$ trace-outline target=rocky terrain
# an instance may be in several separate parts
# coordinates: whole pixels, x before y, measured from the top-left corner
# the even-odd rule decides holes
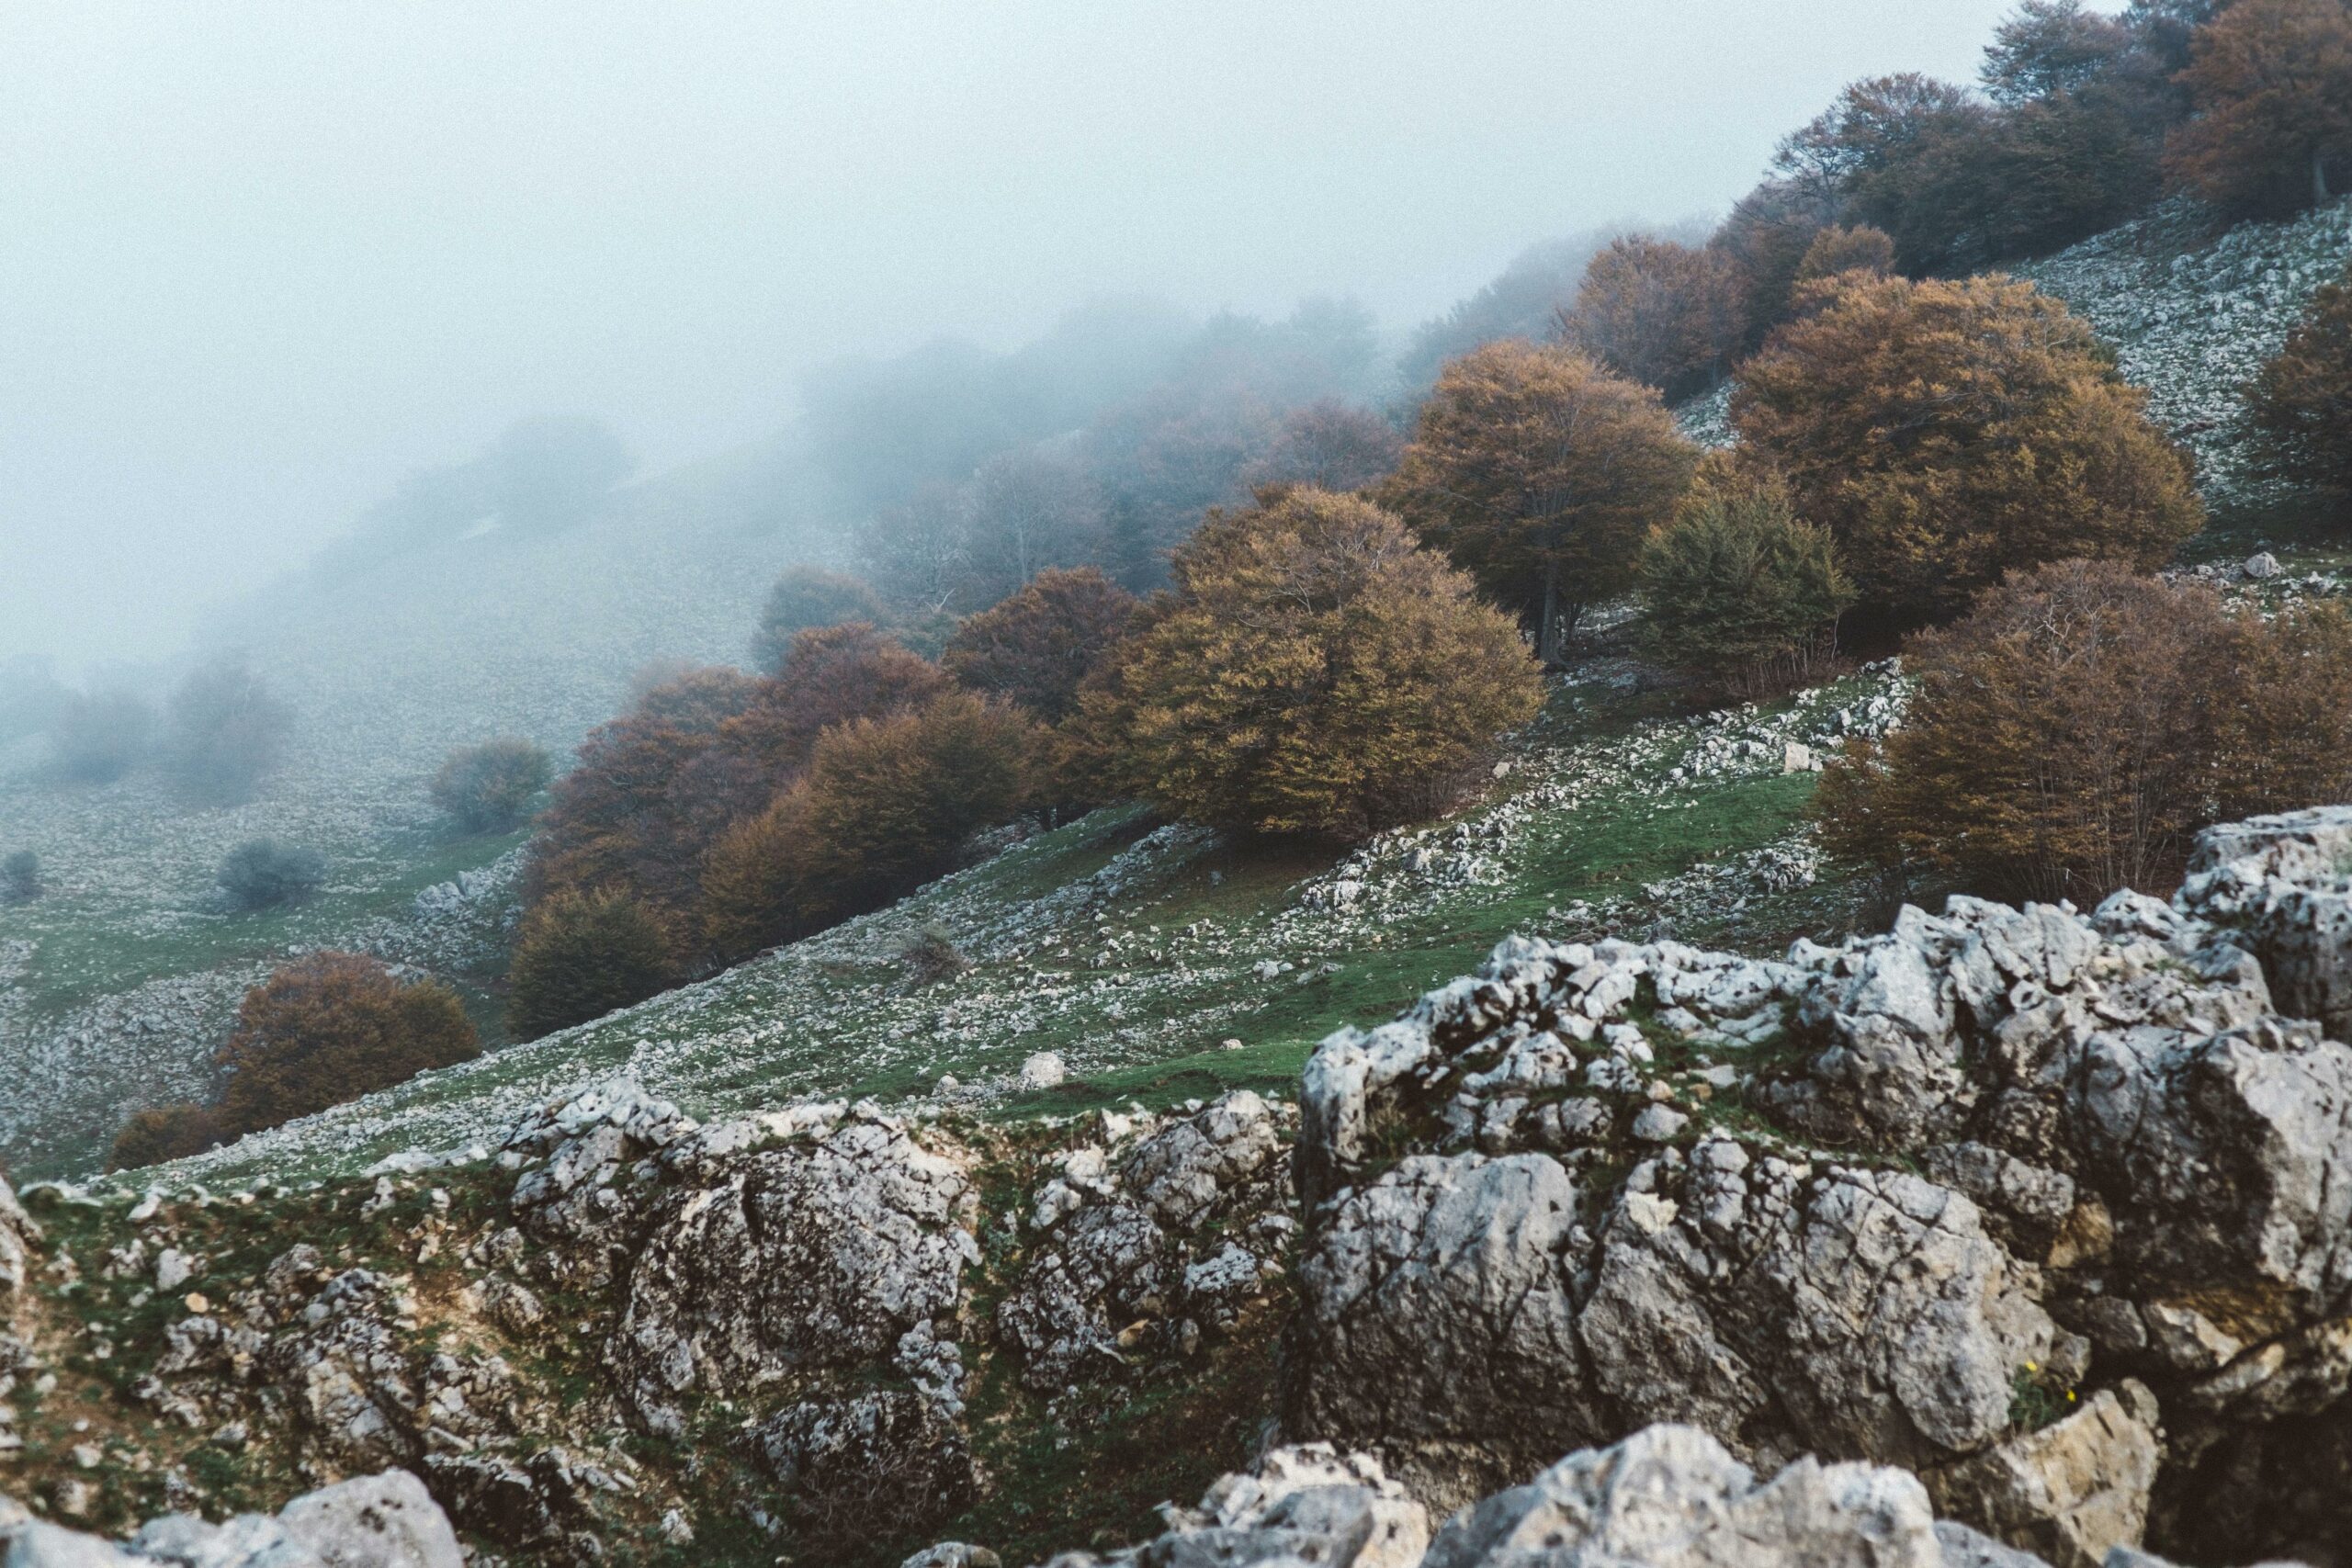
[[[0,1297],[8,1306],[0,1484],[41,1520],[153,1542],[160,1513],[273,1515],[301,1493],[395,1470],[415,1477],[477,1557],[537,1562],[1111,1562],[2087,1564],[2293,1558],[2327,1568],[2352,1534],[2352,808],[2331,807],[2211,829],[2172,902],[2121,893],[2093,912],[1954,898],[1940,915],[1906,908],[1887,932],[1757,958],[1658,939],[1517,938],[1391,1021],[1326,1039],[1289,1095],[1012,1119],[809,1099],[702,1124],[625,1077],[552,1095],[474,1151],[313,1186],[31,1187],[0,1212]],[[1150,1524],[1151,1503],[1207,1495]]]

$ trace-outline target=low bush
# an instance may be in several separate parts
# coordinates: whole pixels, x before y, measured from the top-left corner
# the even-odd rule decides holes
[[[259,838],[236,845],[224,859],[218,874],[217,882],[232,908],[249,912],[297,904],[312,896],[324,882],[324,858],[315,851],[286,845],[271,838]]]
[[[145,700],[125,692],[76,693],[61,702],[51,726],[51,771],[55,775],[75,783],[104,784],[120,778],[147,756],[155,726],[155,711]]]
[[[951,977],[971,967],[972,962],[943,927],[929,923],[906,940],[899,951],[899,959],[916,986],[927,986]]]
[[[32,901],[40,897],[43,891],[39,857],[32,850],[18,850],[0,859],[0,903],[19,904]]]
[[[1854,598],[1826,531],[1797,518],[1786,484],[1774,478],[1742,479],[1725,463],[1711,457],[1673,523],[1651,534],[1640,557],[1638,588],[1649,645],[1661,661],[1749,696],[1803,679],[1834,649],[1835,621]]]
[[[108,1170],[136,1169],[202,1153],[238,1135],[230,1129],[218,1107],[187,1103],[139,1111],[130,1118],[117,1134],[107,1161]]]
[[[526,814],[533,799],[547,784],[553,770],[547,750],[526,739],[502,738],[451,751],[428,787],[433,803],[469,833],[501,832],[512,829]]]
[[[534,906],[523,923],[509,968],[508,1028],[518,1038],[530,1039],[595,1018],[653,996],[673,982],[675,969],[670,937],[661,923],[639,903],[618,891],[560,892]]]
[[[191,1102],[141,1111],[132,1116],[117,1135],[108,1157],[108,1169],[135,1169],[202,1153],[236,1138],[218,1108]]]
[[[454,1065],[479,1054],[480,1041],[455,992],[433,980],[399,977],[378,958],[347,953],[318,952],[284,965],[247,994],[240,1007],[236,1029],[216,1060],[229,1075],[218,1114],[237,1135],[330,1108],[407,1079],[418,1072]]]
[[[281,764],[293,715],[239,659],[221,659],[191,673],[174,693],[166,707],[164,761],[178,785],[193,798],[210,805],[238,804],[251,797],[263,779]]]
[[[2216,820],[2344,799],[2352,789],[2352,617],[2329,605],[2265,618],[2255,611],[2228,612],[2210,590],[2137,576],[2120,565],[2075,560],[2019,574],[1984,595],[1965,620],[1914,639],[1905,666],[1917,682],[1904,725],[1878,743],[1851,746],[1825,771],[1816,805],[1831,849],[1890,870],[1932,867],[1988,896],[2093,903],[2123,886],[2162,896],[2177,883],[2195,830]]]

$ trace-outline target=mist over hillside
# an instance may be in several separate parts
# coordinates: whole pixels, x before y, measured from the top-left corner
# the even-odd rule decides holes
[[[232,5],[195,17],[109,1],[0,17],[7,369],[0,372],[0,1568],[2352,1568],[2352,0],[1974,0],[1932,7],[1251,6],[830,8]]]

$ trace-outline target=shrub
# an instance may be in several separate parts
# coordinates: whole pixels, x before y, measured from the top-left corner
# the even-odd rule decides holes
[[[2007,570],[2075,556],[2120,559],[2143,568],[2162,563],[2203,521],[2187,458],[2144,420],[2143,392],[2122,381],[2087,326],[2032,287],[1995,276],[1952,282],[1887,279],[1842,287],[1814,313],[1791,323],[1740,370],[1730,417],[1749,451],[1786,474],[1799,515],[1828,526],[1864,606],[1911,620],[1954,613]]]
[[[1853,598],[1826,530],[1797,518],[1785,483],[1773,477],[1753,481],[1730,473],[1729,465],[1712,457],[1673,523],[1649,536],[1640,560],[1640,595],[1651,647],[1665,662],[1751,694],[1805,674],[1814,660],[1834,646],[1834,622]]]
[[[2318,289],[2304,318],[2290,331],[2279,354],[2262,369],[2247,394],[2247,416],[2278,464],[2297,478],[2352,491],[2352,273]]]
[[[829,728],[820,739],[806,773],[765,811],[730,831],[712,851],[705,874],[705,931],[715,951],[740,957],[890,902],[952,868],[958,852],[974,832],[1012,818],[1023,804],[1041,738],[1032,723],[1010,706],[962,692],[949,692],[914,708]]]
[[[1014,596],[963,622],[941,658],[944,669],[967,688],[1016,704],[1046,723],[1057,723],[1073,708],[1080,682],[1124,633],[1135,615],[1136,600],[1093,568],[1043,572]]]
[[[0,859],[0,903],[17,904],[29,902],[39,897],[43,891],[38,854],[30,850],[18,850]]]
[[[805,565],[789,568],[774,585],[761,615],[752,650],[756,668],[773,673],[781,668],[794,638],[802,631],[853,622],[880,624],[886,617],[881,601],[866,584],[855,578]]]
[[[1560,316],[1560,334],[1622,374],[1679,400],[1714,382],[1745,334],[1744,288],[1738,265],[1725,251],[1638,236],[1620,238],[1591,260],[1571,308]]]
[[[74,694],[63,702],[51,728],[51,768],[55,774],[77,783],[102,784],[119,779],[145,757],[154,726],[154,712],[147,702],[126,692]]]
[[[638,903],[618,891],[560,892],[536,905],[524,920],[509,966],[508,1027],[517,1038],[529,1039],[596,1018],[651,997],[672,984],[675,974],[669,938],[662,923]]]
[[[943,927],[932,922],[909,937],[899,948],[899,959],[916,986],[928,986],[951,977],[971,967],[971,961]]]
[[[139,1111],[125,1122],[113,1143],[107,1164],[109,1170],[136,1169],[198,1154],[235,1137],[218,1108],[194,1104],[181,1104]]]
[[[1634,558],[1647,529],[1668,519],[1697,463],[1698,449],[1683,437],[1656,391],[1611,374],[1579,351],[1504,341],[1448,364],[1420,415],[1413,442],[1379,499],[1537,630],[1539,651],[1550,662],[1584,607],[1630,588]]]
[[[2176,182],[2224,207],[2239,211],[2286,210],[2326,202],[2352,184],[2352,7],[2343,0],[2238,0],[2192,36],[2192,62],[2181,78],[2192,94],[2195,116],[2173,133],[2166,153],[2166,170]]]
[[[1355,836],[1442,807],[1500,733],[1530,719],[1543,700],[1538,670],[1508,618],[1477,600],[1468,578],[1415,543],[1397,517],[1362,499],[1299,489],[1273,493],[1247,511],[1213,513],[1174,560],[1179,597],[1150,618],[1082,694],[1076,727],[1090,733],[1121,787],[1190,818],[1251,830]]]
[[[476,833],[510,830],[524,818],[533,799],[547,784],[553,770],[547,751],[533,742],[520,738],[500,738],[474,746],[456,749],[449,754],[428,787],[434,804],[467,831]]]
[[[269,693],[266,683],[236,658],[222,658],[191,673],[174,693],[166,707],[164,759],[181,787],[198,800],[222,806],[250,799],[261,780],[279,765],[292,721],[291,710]]]
[[[315,851],[286,845],[271,838],[259,838],[238,844],[225,856],[218,874],[217,881],[232,908],[250,912],[300,903],[314,894],[324,882],[324,858]]]
[[[2343,798],[2352,784],[2352,621],[2333,606],[2266,621],[2255,613],[2228,615],[2211,591],[2136,575],[2117,563],[2073,560],[2018,574],[1984,596],[1967,619],[1917,639],[1905,662],[1917,682],[1904,726],[1875,745],[1852,746],[1825,772],[1817,805],[1832,849],[1892,868],[1928,865],[1960,876],[1973,892],[2090,904],[2122,886],[2161,895],[2177,880],[2194,831],[2221,818]]]
[[[243,998],[235,1031],[217,1059],[229,1075],[220,1111],[225,1124],[240,1134],[324,1110],[404,1080],[421,1071],[454,1065],[479,1054],[480,1041],[456,994],[435,981],[400,978],[380,961],[362,954],[322,951],[284,965]]]

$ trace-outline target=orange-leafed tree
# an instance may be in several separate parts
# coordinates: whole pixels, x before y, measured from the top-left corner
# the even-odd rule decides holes
[[[2165,155],[2173,180],[2234,211],[2280,210],[2325,202],[2352,186],[2352,5],[2344,0],[2239,0],[2192,36],[2190,64],[2182,78],[2191,92],[2195,114],[2174,132]]]
[[[1073,721],[1126,791],[1193,819],[1257,831],[1352,837],[1436,811],[1457,796],[1498,735],[1530,719],[1543,700],[1538,671],[1509,617],[1481,603],[1469,578],[1416,542],[1399,519],[1364,500],[1302,488],[1273,492],[1248,510],[1213,513],[1173,561],[1178,590],[1087,686]]]
[[[1013,703],[1046,724],[1058,723],[1074,706],[1080,683],[1126,630],[1136,613],[1137,600],[1092,567],[1041,572],[1019,592],[963,622],[941,658],[945,671],[969,689]]]
[[[1933,866],[1983,894],[2092,903],[2123,886],[2161,895],[2177,881],[2195,830],[2217,819],[2342,798],[2352,783],[2352,622],[2332,605],[2274,617],[2226,611],[2211,590],[2136,574],[2120,563],[2067,560],[2019,574],[1984,594],[1966,619],[1916,639],[1905,660],[1917,683],[1904,725],[1879,742],[1851,747],[1825,772],[1816,803],[1832,849],[1892,868]]]
[[[1724,250],[1631,235],[1615,241],[1589,263],[1572,306],[1560,316],[1561,337],[1595,355],[1618,373],[1661,390],[1670,400],[1701,390],[1720,375],[1746,333],[1744,280],[1737,264]]]
[[[1580,350],[1509,340],[1487,345],[1447,365],[1419,416],[1413,441],[1378,499],[1476,578],[1482,588],[1535,628],[1542,658],[1555,660],[1582,609],[1630,588],[1639,546],[1649,529],[1669,518],[1699,460],[1698,447],[1682,436],[1656,390],[1612,373]]]
[[[825,731],[804,774],[759,815],[740,824],[713,847],[705,869],[702,913],[706,938],[714,952],[736,958],[888,903],[954,867],[956,854],[974,832],[1012,819],[1025,801],[1043,738],[1030,719],[1008,705],[965,692],[952,692],[879,719],[858,719]]]
[[[2111,558],[2146,569],[2164,562],[2203,522],[2187,457],[2146,422],[2142,391],[2122,380],[2087,325],[2029,285],[1993,276],[1952,282],[1887,279],[1843,286],[1743,366],[1731,404],[1731,420],[1751,453],[1787,477],[1798,514],[1829,528],[1863,605],[1901,621],[1950,615],[2009,570],[2071,557]]]

